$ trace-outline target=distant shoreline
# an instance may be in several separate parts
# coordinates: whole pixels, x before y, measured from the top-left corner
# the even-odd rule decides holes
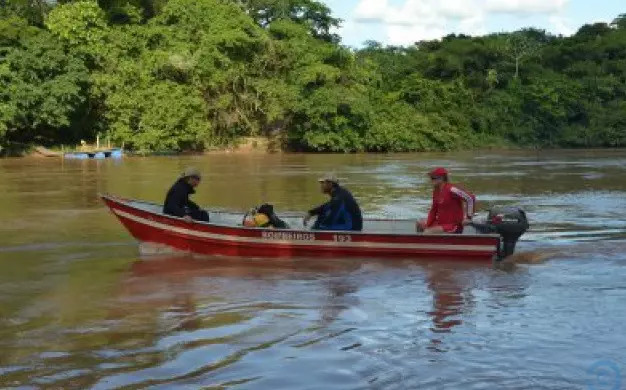
[[[265,137],[246,137],[236,145],[220,148],[212,148],[202,151],[164,151],[142,152],[128,150],[124,152],[125,156],[142,157],[177,156],[227,155],[262,155],[285,154],[308,154],[312,155],[319,154],[392,155],[434,153],[493,152],[534,151],[587,151],[626,150],[622,147],[596,147],[586,148],[556,147],[552,148],[508,145],[507,146],[499,145],[489,146],[470,149],[439,151],[386,152],[351,152],[347,153],[333,152],[300,151],[276,148],[270,139]],[[0,149],[0,158],[62,158],[64,153],[71,153],[92,152],[96,150],[95,145],[88,145],[86,150],[80,150],[78,146],[73,148],[67,148],[63,151],[61,145],[52,146],[48,148],[34,144],[30,145],[21,144],[22,148],[14,153],[3,154]],[[112,144],[111,149],[118,149],[121,147]],[[97,150],[110,149],[107,147],[102,147]]]
[[[529,152],[533,151],[538,152],[560,151],[581,152],[606,151],[612,150],[617,152],[626,150],[626,148],[620,147],[566,148],[568,147],[544,148],[522,147],[487,147],[483,148],[443,151],[425,151],[403,152],[357,152],[345,153],[323,152],[311,152],[284,150],[273,150],[254,148],[228,148],[207,150],[205,151],[155,152],[141,153],[130,151],[125,152],[125,157],[162,157],[166,156],[175,157],[192,156],[233,155],[240,156],[251,155],[249,156],[302,154],[313,155],[336,155],[340,154],[353,155],[397,155],[430,154],[469,153],[492,152],[492,153],[505,152]],[[45,154],[33,147],[31,150],[18,155],[0,155],[1,159],[46,159],[63,158],[63,154]]]

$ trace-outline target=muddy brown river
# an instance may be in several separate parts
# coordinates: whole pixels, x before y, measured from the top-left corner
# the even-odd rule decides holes
[[[33,389],[142,389],[446,389],[618,390],[626,388],[626,198],[626,150],[585,151],[498,152],[380,155],[216,155],[185,157],[126,158],[119,161],[62,161],[55,159],[0,159],[0,388]],[[452,179],[477,194],[482,211],[493,205],[519,205],[527,211],[533,227],[518,245],[521,262],[538,262],[504,269],[487,264],[468,264],[461,262],[346,259],[254,260],[140,254],[137,244],[97,198],[103,192],[160,203],[181,169],[192,164],[205,172],[195,200],[206,207],[243,211],[262,202],[272,202],[279,213],[304,211],[325,200],[315,179],[329,171],[335,172],[358,199],[367,217],[414,218],[425,216],[431,199],[426,173],[432,166],[447,166],[452,172]]]

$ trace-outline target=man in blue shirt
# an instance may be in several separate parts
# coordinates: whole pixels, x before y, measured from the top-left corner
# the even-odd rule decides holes
[[[322,192],[330,196],[330,201],[309,211],[303,222],[305,226],[312,217],[317,216],[317,220],[311,229],[315,230],[338,231],[361,231],[363,223],[361,210],[351,193],[347,190],[339,185],[339,182],[335,175],[329,174],[319,180]]]

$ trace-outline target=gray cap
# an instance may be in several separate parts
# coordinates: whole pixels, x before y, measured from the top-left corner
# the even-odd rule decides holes
[[[338,179],[334,173],[327,173],[322,177],[317,180],[320,182],[329,182],[337,184],[339,184],[339,180]]]
[[[196,177],[200,178],[202,177],[201,173],[197,168],[193,167],[188,167],[181,173],[181,177],[183,178],[192,177]]]

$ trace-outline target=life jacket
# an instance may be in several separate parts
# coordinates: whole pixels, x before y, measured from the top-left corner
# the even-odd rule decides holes
[[[253,217],[253,219],[255,226],[260,227],[267,227],[271,224],[270,219],[266,214],[262,213],[256,213]]]
[[[247,227],[268,228],[287,229],[290,227],[276,215],[274,212],[273,206],[269,204],[264,204],[256,208],[252,209],[244,218],[243,225]]]
[[[248,213],[245,217],[243,223],[244,227],[269,227],[270,223],[270,220],[268,216],[262,213],[254,212],[256,213]]]

